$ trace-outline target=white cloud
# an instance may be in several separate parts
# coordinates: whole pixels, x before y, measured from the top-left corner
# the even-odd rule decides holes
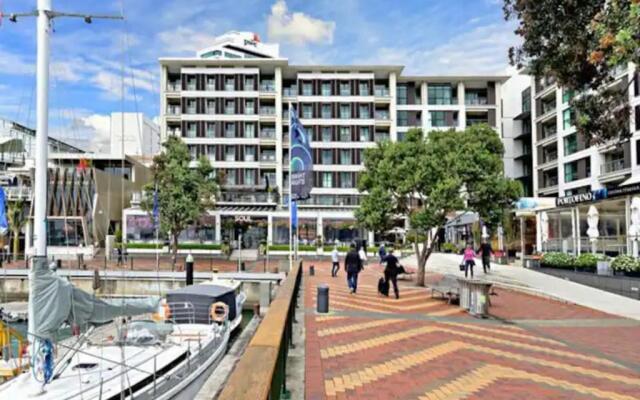
[[[335,22],[317,19],[300,12],[289,13],[285,0],[277,0],[271,9],[271,13],[268,17],[267,22],[267,31],[269,39],[275,41],[279,41],[300,46],[310,43],[322,43],[331,44],[333,41],[333,36],[335,28]]]
[[[22,56],[5,50],[0,47],[0,72],[5,74],[16,75],[32,75],[35,71],[35,67],[33,63],[27,60]]]
[[[54,127],[50,130],[50,135],[56,137],[61,140],[78,147],[94,152],[109,152],[110,148],[111,134],[110,136],[111,120],[110,115],[95,114],[91,114],[86,116],[77,117],[73,119],[67,124]]]
[[[414,48],[389,47],[380,49],[372,56],[362,61],[366,63],[387,64],[397,64],[406,66],[406,73],[411,74],[450,75],[507,73],[509,69],[508,58],[508,48],[518,43],[518,38],[513,32],[514,28],[512,24],[503,23],[480,26],[452,38],[443,44],[430,49]]]
[[[169,30],[158,33],[157,37],[164,49],[168,49],[169,52],[181,54],[186,53],[190,53],[189,55],[194,56],[197,51],[207,47],[211,46],[212,42],[216,35],[207,32],[213,32],[213,27],[208,28],[204,31],[200,29],[197,30],[189,27],[179,26],[175,29]]]

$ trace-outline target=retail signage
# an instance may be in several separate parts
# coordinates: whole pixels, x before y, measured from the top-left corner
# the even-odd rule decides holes
[[[633,184],[635,185],[623,186],[610,189],[600,189],[589,192],[567,196],[556,198],[556,206],[569,206],[583,203],[599,201],[604,199],[638,193],[640,192],[640,184]]]

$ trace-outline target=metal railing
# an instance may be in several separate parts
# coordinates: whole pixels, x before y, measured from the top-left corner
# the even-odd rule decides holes
[[[543,180],[543,188],[547,188],[551,187],[559,185],[558,184],[558,177],[551,177]]]
[[[377,86],[374,90],[374,95],[377,97],[388,97],[390,96],[389,89],[385,87],[381,87]]]
[[[260,84],[260,91],[265,92],[275,92],[275,86],[274,81],[262,81]]]
[[[167,109],[167,114],[170,115],[180,115],[181,113],[181,107],[179,106],[168,106]]]
[[[380,120],[389,120],[389,112],[375,111],[374,116],[375,119]]]
[[[260,138],[265,139],[275,139],[275,129],[271,128],[262,128],[260,132]]]
[[[293,97],[297,96],[297,87],[295,86],[291,86],[293,87],[284,88],[283,91],[283,96],[288,97]]]
[[[267,106],[263,106],[261,107],[260,108],[260,114],[262,115],[266,115],[270,116],[275,115],[275,107]]]
[[[623,170],[625,169],[625,163],[624,159],[616,159],[618,160],[613,160],[605,163],[601,165],[601,174],[607,174]]]
[[[279,400],[283,394],[287,392],[286,369],[289,349],[294,347],[293,328],[295,322],[295,313],[302,276],[302,262],[300,261],[289,273],[270,306],[269,311],[260,324],[253,338],[235,367],[218,399],[223,400]],[[247,384],[247,379],[250,375],[252,384]]]
[[[173,82],[168,82],[167,85],[167,91],[172,92],[176,92],[181,90],[181,81],[177,81]]]

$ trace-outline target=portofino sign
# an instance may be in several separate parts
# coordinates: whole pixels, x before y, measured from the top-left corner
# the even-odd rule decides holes
[[[600,189],[568,196],[560,197],[556,198],[556,207],[575,205],[578,204],[603,200],[608,198],[617,197],[640,192],[640,184],[633,184],[635,185],[623,186],[611,189]]]

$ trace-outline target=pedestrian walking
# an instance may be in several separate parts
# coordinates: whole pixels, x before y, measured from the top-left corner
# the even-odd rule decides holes
[[[332,262],[332,270],[331,275],[332,277],[336,277],[339,270],[339,254],[337,246],[334,246],[334,247],[331,254]]]
[[[493,253],[493,251],[491,245],[488,241],[489,240],[484,239],[477,253],[481,253],[481,256],[483,268],[484,273],[487,274],[490,269],[490,258]]]
[[[465,251],[464,249],[463,258],[464,268],[465,274],[465,278],[467,278],[469,270],[472,279],[473,277],[473,268],[475,265],[475,260],[476,254],[471,244],[467,244]]]
[[[347,281],[351,294],[356,293],[357,287],[358,275],[363,268],[363,262],[361,258],[356,249],[356,246],[353,242],[350,246],[350,249],[345,258],[345,269],[347,273]]]
[[[395,294],[395,298],[399,300],[399,291],[397,283],[397,277],[401,270],[401,266],[399,264],[399,260],[395,257],[393,249],[390,249],[388,254],[385,259],[386,260],[386,264],[384,272],[385,282],[386,280],[386,286],[389,287],[389,283],[393,283],[393,289]]]
[[[384,243],[382,243],[379,248],[378,253],[380,261],[380,263],[381,267],[384,262],[387,254]]]
[[[366,265],[367,263],[366,249],[361,245],[359,249],[358,254],[362,262],[362,265]]]

